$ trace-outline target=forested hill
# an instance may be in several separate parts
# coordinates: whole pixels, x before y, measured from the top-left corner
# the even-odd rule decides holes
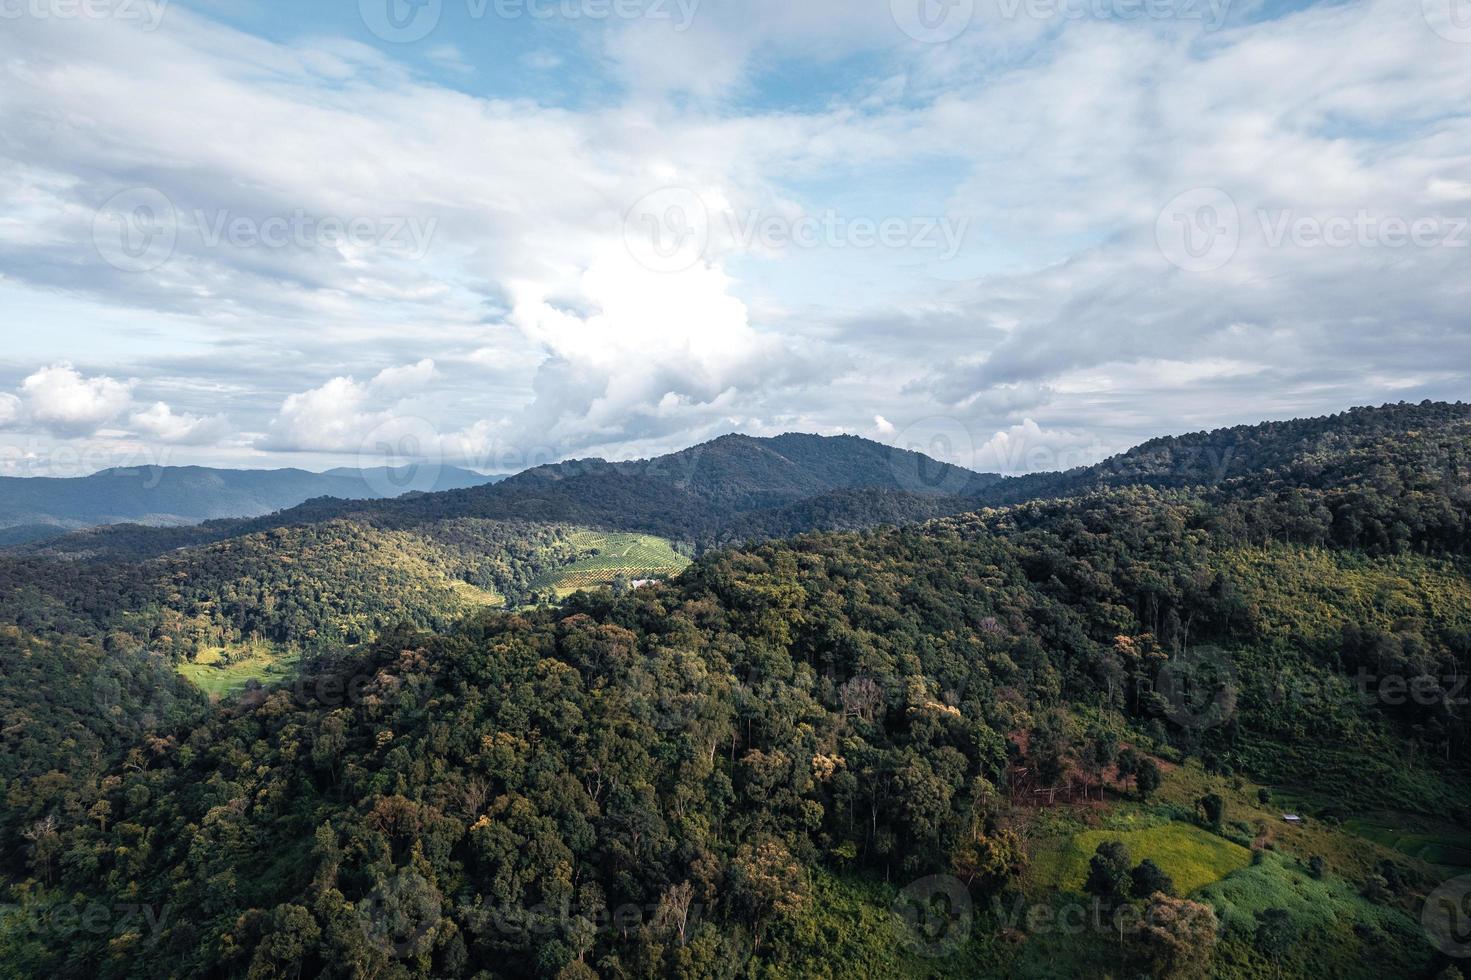
[[[42,528],[68,529],[125,522],[150,525],[188,524],[209,519],[251,517],[272,513],[316,497],[331,496],[347,499],[368,499],[396,496],[409,491],[442,491],[491,483],[495,478],[452,467],[344,470],[315,473],[297,469],[237,470],[196,467],[146,466],[107,470],[79,478],[30,478],[0,477],[0,528],[28,528],[38,538]]]
[[[1471,421],[1471,405],[1427,402],[1355,409],[1332,416],[1237,427],[1156,439],[1095,465],[1066,472],[1003,478],[977,473],[860,438],[792,434],[766,439],[732,435],[672,455],[627,463],[581,460],[539,467],[490,486],[372,501],[312,500],[280,513],[247,521],[215,521],[189,529],[104,528],[11,550],[38,554],[139,558],[248,533],[350,517],[387,528],[408,529],[441,519],[474,518],[562,523],[652,533],[705,546],[725,546],[815,530],[855,530],[882,525],[912,523],[950,514],[1123,486],[1202,487],[1221,493],[1252,495],[1309,487],[1347,486],[1391,478],[1397,466],[1420,480],[1445,477],[1464,456],[1464,434]]]
[[[159,532],[133,527],[102,528],[18,549],[29,553],[91,557],[147,558],[180,548],[280,527],[349,518],[393,529],[407,529],[443,520],[465,518],[562,523],[645,532],[709,545],[731,541],[730,528],[740,526],[756,536],[819,529],[856,529],[888,522],[904,523],[971,508],[982,490],[998,479],[860,438],[791,434],[763,439],[732,435],[664,457],[615,464],[600,460],[574,460],[535,468],[495,484],[433,494],[409,494],[393,500],[360,501],[320,498],[264,518],[207,522],[196,528]]]
[[[1471,508],[1464,419],[1419,413],[1324,449],[1328,436],[1294,444],[1262,478],[1265,490],[1125,487],[859,534],[817,534],[704,556],[676,580],[625,594],[581,593],[560,609],[480,615],[448,631],[393,631],[367,650],[313,663],[307,677],[211,710],[172,688],[156,711],[146,709],[147,672],[114,667],[102,697],[54,665],[111,663],[98,645],[52,650],[22,631],[0,632],[7,725],[0,855],[15,907],[0,932],[0,960],[27,976],[706,978],[840,976],[1457,977],[1420,922],[1427,896],[1466,857],[1372,829],[1375,814],[1438,842],[1471,820],[1471,731],[1463,697],[1471,667]],[[144,909],[148,914],[52,940],[59,910]],[[897,911],[935,897],[966,914],[907,930]],[[1311,464],[1323,485],[1288,485],[1302,467]],[[1074,928],[1056,924],[1066,908],[1089,909]],[[1147,928],[1113,928],[1121,909]],[[1304,827],[1282,821],[1287,806],[1309,817]]]
[[[1159,487],[1232,487],[1251,494],[1270,488],[1313,487],[1342,484],[1366,477],[1371,471],[1405,461],[1406,452],[1431,453],[1436,457],[1409,461],[1418,474],[1442,473],[1464,460],[1466,427],[1471,426],[1471,404],[1425,402],[1356,408],[1330,416],[1253,424],[1154,439],[1098,464],[1061,473],[1040,473],[1000,480],[983,493],[988,504],[997,505],[1068,496],[1100,488],[1143,485]],[[1420,439],[1421,435],[1435,436],[1429,442]]]

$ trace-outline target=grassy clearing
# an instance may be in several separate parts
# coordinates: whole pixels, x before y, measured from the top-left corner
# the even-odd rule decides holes
[[[215,700],[242,691],[250,680],[256,680],[263,684],[288,679],[294,675],[300,654],[276,650],[264,644],[224,648],[216,647],[201,652],[193,662],[184,663],[179,666],[179,673]]]
[[[1344,829],[1385,847],[1394,849],[1442,870],[1450,877],[1471,872],[1471,830],[1454,824],[1417,815],[1385,811],[1355,817],[1344,822]]]
[[[554,589],[560,598],[578,591],[610,585],[621,575],[631,580],[665,578],[678,573],[690,564],[690,560],[676,552],[667,540],[651,535],[584,531],[574,534],[571,541],[578,550],[588,552],[583,558],[538,577],[532,584],[533,589]]]
[[[1178,893],[1184,895],[1248,866],[1251,859],[1247,849],[1192,825],[1173,821],[1137,829],[1098,829],[1079,833],[1055,847],[1035,855],[1029,873],[1029,886],[1080,893],[1088,872],[1089,862],[1100,843],[1117,840],[1124,843],[1136,863],[1145,858],[1153,860],[1173,879]]]
[[[1196,899],[1213,905],[1223,928],[1223,945],[1218,955],[1217,973],[1232,976],[1311,975],[1351,977],[1413,976],[1426,967],[1432,952],[1415,918],[1398,907],[1376,905],[1363,898],[1355,885],[1331,874],[1317,881],[1298,860],[1269,852],[1257,863],[1201,890]],[[1261,971],[1261,958],[1250,954],[1262,914],[1269,909],[1282,909],[1288,913],[1300,940],[1291,944],[1270,972]],[[1237,969],[1226,968],[1235,959]]]

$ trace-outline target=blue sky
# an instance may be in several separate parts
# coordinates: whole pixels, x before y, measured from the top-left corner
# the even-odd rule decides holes
[[[0,473],[65,475],[140,462],[327,468],[422,454],[491,471],[562,456],[655,454],[728,432],[841,431],[923,448],[943,433],[962,464],[1005,471],[1078,465],[1158,434],[1398,400],[1466,396],[1471,196],[1471,10],[1467,0],[1273,4],[1204,0],[456,0],[287,3],[280,0],[105,0],[102,17],[78,19],[61,0],[25,0],[5,7],[0,58]]]

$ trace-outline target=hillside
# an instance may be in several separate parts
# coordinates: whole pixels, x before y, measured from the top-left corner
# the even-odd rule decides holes
[[[32,540],[42,537],[39,527],[70,529],[127,522],[148,525],[190,524],[211,519],[261,516],[294,506],[315,497],[329,496],[347,499],[369,499],[397,496],[408,491],[433,492],[483,485],[496,479],[454,467],[346,470],[313,473],[297,469],[247,470],[151,466],[123,469],[108,469],[84,478],[30,478],[0,477],[0,528],[29,527]]]
[[[766,439],[732,435],[671,455],[626,463],[580,460],[539,467],[491,485],[372,501],[320,498],[256,519],[211,521],[191,528],[160,531],[124,525],[11,546],[13,553],[76,557],[145,558],[246,533],[348,517],[396,529],[463,517],[572,524],[609,530],[645,532],[706,547],[727,546],[816,530],[852,530],[922,521],[988,506],[1002,506],[1117,487],[1204,488],[1219,494],[1255,495],[1307,486],[1321,488],[1394,478],[1394,471],[1441,475],[1464,465],[1464,431],[1471,422],[1471,404],[1426,403],[1354,409],[1334,416],[1236,427],[1152,440],[1098,464],[1066,472],[1007,477],[976,473],[860,438],[792,434]],[[1429,441],[1402,436],[1429,433]]]
[[[1319,458],[1326,485],[1285,487],[1275,467],[1267,491],[1125,487],[866,533],[816,534],[703,557],[674,581],[624,593],[580,593],[560,609],[480,614],[450,629],[392,631],[365,650],[314,661],[299,681],[216,708],[196,724],[184,706],[163,714],[137,750],[99,747],[96,762],[51,775],[39,742],[11,769],[0,854],[26,922],[44,921],[57,903],[134,903],[155,911],[151,923],[49,945],[24,928],[0,929],[0,953],[32,975],[473,976],[482,963],[507,976],[1218,976],[1434,976],[1450,963],[1420,924],[1427,894],[1458,869],[1456,829],[1471,819],[1471,729],[1459,695],[1471,670],[1471,506],[1461,426],[1397,432],[1398,455],[1364,471],[1355,441]],[[98,709],[51,677],[49,700],[87,727]],[[15,670],[35,661],[17,651],[38,641],[19,633],[4,639]],[[1114,928],[1116,909],[1154,925]],[[1408,678],[1423,679],[1415,699],[1394,696]],[[56,814],[39,850],[35,821]],[[1421,827],[1414,840],[1375,827]]]

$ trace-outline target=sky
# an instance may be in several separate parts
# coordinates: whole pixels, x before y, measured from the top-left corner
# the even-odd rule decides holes
[[[1471,0],[1353,0],[1335,3],[1152,0],[0,0],[0,474],[76,476],[114,465],[373,466],[425,458],[500,473],[562,458],[651,456],[732,432],[858,434],[984,470],[1016,472],[1084,465],[1155,436],[1402,400],[1466,398],[1471,349]]]

